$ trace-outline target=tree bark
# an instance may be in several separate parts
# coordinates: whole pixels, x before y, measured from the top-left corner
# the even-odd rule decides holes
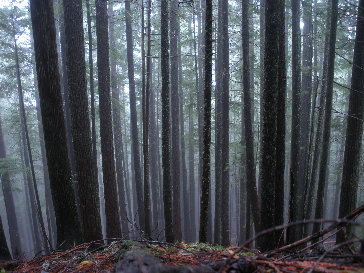
[[[144,4],[142,3],[142,44],[142,53],[143,61],[142,78],[144,82],[143,85],[144,92],[142,92],[143,98],[143,146],[144,168],[144,203],[145,225],[146,235],[150,237],[151,235],[151,207],[149,171],[149,164],[150,166],[149,157],[149,120],[150,104],[151,70],[151,43],[150,39],[151,25],[150,19],[151,15],[151,0],[149,0],[147,8],[147,60],[146,83],[145,80],[145,61],[144,38]]]
[[[83,234],[83,239],[87,242],[97,240],[102,238],[101,223],[99,208],[98,183],[93,159],[91,134],[88,105],[88,101],[86,77],[86,71],[84,41],[82,0],[63,0],[66,48],[66,60],[68,83],[68,91],[70,108],[73,149],[76,171],[77,191],[80,204],[80,212]]]
[[[363,130],[364,104],[364,92],[363,83],[364,75],[363,70],[364,62],[363,58],[364,54],[364,0],[360,0],[358,9],[356,35],[355,41],[351,85],[349,100],[349,105],[345,144],[344,161],[341,188],[339,213],[339,217],[343,217],[355,208],[356,205],[358,185],[360,174],[360,160]],[[343,233],[337,235],[337,243],[343,242],[344,238]]]
[[[212,0],[206,0],[205,21],[205,52],[204,59],[205,63],[204,68],[204,109],[203,132],[203,148],[202,165],[201,188],[200,215],[200,219],[199,242],[207,242],[207,229],[209,200],[210,192],[210,155],[211,133],[211,97],[212,75],[212,24],[213,20],[212,15]]]
[[[282,38],[282,31],[284,23],[284,1],[280,1],[276,3],[267,0],[265,8],[266,21],[271,23],[266,24],[265,33],[264,77],[263,107],[261,110],[262,119],[261,154],[260,176],[261,184],[261,224],[260,229],[263,230],[272,227],[275,223],[276,204],[277,198],[281,194],[279,186],[276,189],[277,181],[277,174],[281,167],[284,161],[281,157],[282,148],[276,143],[283,140],[277,138],[278,136],[282,137],[282,125],[284,128],[284,116],[281,111],[285,108],[279,110],[278,107],[283,104],[277,100],[285,96],[284,57],[284,46],[281,45],[284,40],[284,34]],[[272,249],[276,246],[274,240],[267,236],[263,236],[258,243],[262,250],[267,250]]]
[[[175,240],[180,241],[182,240],[181,222],[180,193],[180,156],[179,115],[179,101],[178,88],[179,84],[178,73],[178,23],[177,19],[178,13],[178,0],[172,0],[170,6],[170,60],[171,82],[171,154],[171,168],[172,172],[171,172],[173,188],[173,231],[175,236]]]
[[[300,0],[291,0],[292,10],[292,109],[291,132],[291,145],[290,168],[290,182],[289,217],[289,221],[294,222],[302,219],[301,209],[301,205],[303,198],[304,187],[299,180],[299,171],[301,162],[299,161],[300,147],[300,121],[301,99],[301,43],[300,20]],[[302,234],[302,226],[298,225],[288,229],[287,236],[287,242],[293,242],[299,239]]]
[[[40,103],[43,121],[43,126],[47,158],[52,194],[56,216],[57,230],[57,245],[66,248],[80,241],[81,235],[80,225],[77,216],[77,211],[75,201],[75,196],[72,188],[71,175],[68,158],[65,127],[62,105],[62,100],[59,75],[55,28],[53,12],[53,3],[45,0],[30,0],[30,7],[33,32],[35,56],[39,89]]]
[[[121,237],[121,231],[118,210],[115,167],[113,139],[111,110],[110,87],[109,49],[108,24],[107,5],[106,1],[100,0],[96,0],[96,23],[97,45],[98,84],[99,96],[100,128],[101,143],[102,163],[104,187],[105,208],[106,218],[106,236],[109,238],[116,238]]]
[[[162,157],[163,179],[163,193],[164,209],[165,231],[166,242],[173,242],[175,238],[172,222],[172,194],[171,183],[170,160],[170,144],[169,140],[170,130],[170,112],[169,89],[169,57],[168,22],[168,18],[169,14],[168,9],[168,0],[161,0],[161,65],[162,87],[161,93],[162,107]]]

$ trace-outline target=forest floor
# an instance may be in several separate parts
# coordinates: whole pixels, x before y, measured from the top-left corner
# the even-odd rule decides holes
[[[172,244],[154,241],[135,241],[113,240],[106,243],[102,241],[82,244],[63,252],[54,252],[48,255],[21,262],[14,262],[0,263],[0,273],[5,272],[117,272],[140,273],[174,272],[178,273],[199,272],[306,272],[364,272],[364,255],[350,254],[345,254],[337,250],[332,252],[321,248],[302,253],[292,251],[273,255],[244,247],[237,247],[223,248],[219,246],[211,246],[207,244],[188,244],[184,243]]]

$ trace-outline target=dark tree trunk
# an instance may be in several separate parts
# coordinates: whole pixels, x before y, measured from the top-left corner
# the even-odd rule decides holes
[[[300,184],[304,185],[304,196],[306,196],[307,188],[307,176],[309,150],[305,147],[309,147],[310,125],[311,104],[312,82],[312,73],[313,43],[312,7],[312,0],[310,1],[305,1],[302,3],[303,9],[303,20],[304,24],[303,33],[302,67],[302,75],[301,98],[300,134],[300,149],[299,162],[300,162],[298,179]],[[304,212],[305,198],[303,199],[298,210]]]
[[[72,188],[71,173],[69,165],[66,140],[65,126],[62,105],[62,100],[59,75],[55,28],[52,2],[43,0],[31,0],[30,5],[34,42],[35,56],[41,109],[43,121],[43,127],[49,173],[56,217],[57,227],[57,245],[62,244],[62,248],[70,247],[75,242],[79,242],[81,238],[81,234],[80,225],[77,216],[77,211],[75,201],[75,196]]]
[[[197,227],[196,222],[197,211],[196,202],[196,196],[198,196],[198,187],[196,187],[195,172],[195,164],[194,135],[194,122],[192,112],[193,114],[193,94],[191,90],[190,96],[189,119],[189,175],[190,193],[191,215],[191,222],[190,226],[191,240],[192,242],[196,241],[196,231]],[[192,33],[194,57],[195,86],[196,90],[199,90],[199,70],[197,53],[196,36],[195,31],[189,31]],[[193,29],[196,29],[195,14],[194,8],[192,13],[193,19]],[[197,102],[197,107],[199,107]],[[198,112],[198,117],[200,115]]]
[[[118,210],[115,167],[113,139],[111,110],[110,87],[109,48],[108,26],[107,3],[102,0],[96,0],[96,23],[97,45],[98,84],[99,96],[100,127],[102,162],[104,190],[106,221],[106,236],[109,238],[116,238],[121,237],[121,231]]]
[[[61,57],[60,62],[62,70],[61,73],[61,89],[63,93],[64,112],[66,133],[67,147],[72,176],[72,179],[74,179],[76,175],[76,171],[74,153],[74,149],[72,140],[71,117],[70,109],[69,92],[68,78],[67,69],[67,46],[65,30],[64,10],[63,5],[60,9],[59,21],[60,37],[60,51]],[[79,207],[79,203],[77,190],[76,183],[72,184],[76,195],[76,199],[77,211],[80,215]]]
[[[220,0],[218,2],[218,19],[216,36],[217,36],[216,56],[215,67],[216,80],[215,95],[215,206],[214,229],[214,244],[221,244],[221,225],[222,219],[221,214],[222,208],[221,201],[222,203],[221,192],[222,177],[221,158],[221,100],[222,84],[223,72],[221,68],[222,58],[221,52],[223,47],[222,26],[222,1]]]
[[[43,168],[44,188],[45,194],[46,208],[48,228],[48,240],[49,238],[51,248],[54,248],[56,246],[54,244],[56,236],[56,222],[52,197],[51,193],[49,177],[45,146],[44,139],[43,129],[43,125],[40,106],[39,99],[39,95],[37,78],[35,64],[33,61],[33,67],[32,67],[34,79],[35,95],[36,102],[37,108],[38,132],[40,143],[41,155]]]
[[[260,8],[259,12],[260,18],[260,52],[259,51],[260,57],[260,107],[258,108],[262,109],[263,107],[263,102],[264,80],[264,63],[265,41],[265,10],[266,0],[260,0]],[[258,198],[260,198],[261,189],[260,180],[258,177],[258,185],[257,190],[258,194]],[[261,131],[261,129],[263,122],[262,115],[260,114],[259,130]],[[261,135],[262,135],[258,130],[259,136],[259,141],[261,141]],[[259,159],[259,164],[261,164],[261,159]]]
[[[169,48],[168,25],[168,0],[161,0],[161,65],[162,87],[161,93],[162,107],[162,157],[163,179],[163,193],[164,209],[165,231],[166,242],[173,242],[175,238],[172,223],[172,192],[171,183],[170,160],[170,144],[169,140],[170,132],[170,111],[169,88]]]
[[[21,253],[21,246],[20,241],[18,224],[17,220],[14,200],[9,173],[6,171],[1,173],[2,188],[5,204],[6,213],[8,221],[9,232],[10,236],[10,242],[12,250],[12,257],[17,259]],[[6,151],[4,137],[2,127],[2,123],[0,119],[0,159],[3,160],[6,158]],[[5,245],[6,247],[6,242]]]
[[[323,211],[324,191],[327,175],[327,171],[329,156],[331,125],[332,108],[333,88],[335,57],[336,31],[337,26],[338,8],[338,0],[332,0],[331,7],[331,16],[330,33],[328,53],[327,76],[326,94],[325,111],[324,119],[323,136],[321,156],[317,194],[315,214],[315,219],[321,219],[323,216]],[[313,231],[315,232],[319,231],[320,227],[320,223],[315,223]]]
[[[358,10],[356,34],[355,42],[350,95],[349,100],[348,120],[347,124],[345,146],[344,161],[342,179],[340,200],[339,217],[343,217],[355,209],[356,205],[358,185],[360,174],[360,160],[363,130],[364,91],[363,84],[364,75],[363,70],[364,62],[363,58],[364,54],[364,0],[360,0]],[[344,237],[341,232],[337,237],[337,242],[344,242]]]
[[[313,36],[313,47],[314,45],[313,54],[314,59],[313,64],[313,78],[314,76],[313,85],[313,92],[311,114],[310,119],[309,145],[308,148],[308,152],[306,160],[306,170],[305,193],[304,218],[307,219],[307,207],[309,202],[312,202],[308,198],[309,194],[313,195],[310,193],[311,187],[311,183],[310,181],[312,157],[313,145],[315,124],[316,108],[318,89],[319,85],[318,68],[318,51],[317,32],[318,28],[317,23],[317,0],[314,0],[314,13]],[[307,224],[304,228],[304,236],[307,236],[307,230],[309,226]]]
[[[125,201],[125,192],[122,159],[123,156],[122,151],[122,138],[120,110],[119,105],[120,90],[117,84],[116,59],[117,58],[116,53],[115,35],[114,22],[115,20],[113,10],[113,1],[110,1],[108,6],[109,12],[109,21],[110,43],[110,55],[111,81],[112,103],[112,109],[113,133],[115,149],[115,162],[116,178],[118,193],[118,205],[122,230],[122,239],[129,239],[128,217],[126,209],[127,205]]]
[[[137,119],[136,100],[135,87],[134,72],[133,43],[133,39],[130,4],[131,0],[125,0],[125,8],[126,28],[127,50],[128,74],[129,83],[130,103],[131,134],[133,150],[134,168],[135,181],[135,185],[137,197],[137,209],[139,221],[140,226],[142,230],[145,230],[145,222],[143,192],[143,185],[140,162],[140,157],[138,135]]]
[[[255,230],[259,232],[261,223],[260,208],[256,185],[256,172],[254,156],[254,150],[252,120],[251,92],[250,76],[249,70],[250,66],[249,45],[249,21],[248,17],[249,11],[249,0],[244,0],[242,3],[242,9],[243,13],[242,18],[242,39],[243,61],[243,89],[244,105],[243,109],[244,113],[244,129],[245,137],[244,141],[246,146],[246,184],[247,194],[249,195],[250,199],[249,205],[253,215]]]
[[[180,193],[180,155],[179,114],[179,101],[178,88],[179,84],[178,73],[178,22],[177,18],[178,16],[178,0],[172,0],[170,6],[170,64],[171,86],[170,84],[171,92],[171,159],[172,163],[171,168],[172,172],[171,173],[173,188],[173,229],[175,240],[180,241],[182,240],[181,222]]]
[[[3,222],[1,218],[0,219],[0,259],[3,260],[10,260],[11,258],[10,252],[8,247],[7,244],[3,227]],[[1,124],[0,122],[0,126],[1,128]]]
[[[260,173],[262,202],[261,203],[261,231],[273,226],[276,220],[275,215],[276,211],[281,209],[276,207],[277,196],[280,200],[282,193],[280,187],[275,186],[283,181],[276,181],[277,175],[281,172],[282,162],[284,167],[284,159],[281,158],[282,148],[277,144],[283,140],[276,138],[284,136],[284,128],[282,133],[282,128],[284,125],[284,109],[277,108],[285,104],[277,101],[285,96],[285,86],[284,55],[284,47],[281,42],[284,42],[284,35],[282,35],[282,31],[284,24],[284,1],[280,0],[277,4],[272,1],[266,2],[265,11],[266,21],[271,23],[266,24],[265,33],[264,78],[263,107],[261,111],[262,118],[261,157]],[[275,242],[271,237],[265,236],[260,240],[259,244],[262,250],[268,250],[276,247]]]
[[[202,164],[201,187],[200,216],[199,242],[206,242],[207,240],[208,213],[210,190],[210,155],[211,133],[211,97],[212,75],[212,25],[213,20],[212,15],[212,0],[206,0],[205,23],[205,51],[204,58],[205,62],[204,69],[204,109],[203,132],[203,149]]]
[[[275,220],[274,224],[277,226],[283,224],[284,220],[284,189],[285,151],[285,144],[286,122],[285,118],[286,102],[286,87],[287,83],[286,78],[286,65],[285,32],[285,0],[280,0],[279,21],[279,32],[280,34],[278,40],[278,73],[277,110],[277,126],[276,149],[276,159],[275,182]],[[282,232],[277,232],[275,241],[277,245],[283,244],[283,239],[284,237]]]
[[[66,48],[66,60],[68,83],[68,89],[73,147],[76,171],[77,191],[80,204],[80,212],[83,234],[83,239],[87,242],[97,240],[102,238],[101,222],[100,218],[97,174],[94,168],[93,159],[91,134],[88,105],[88,97],[87,92],[85,55],[82,6],[82,0],[63,0]]]
[[[205,20],[206,0],[200,0],[200,8],[197,12],[198,26],[198,51],[199,59],[198,57],[199,80],[199,84],[197,100],[198,104],[197,106],[198,112],[198,139],[199,155],[198,174],[197,195],[198,199],[197,206],[197,212],[201,210],[199,199],[201,192],[202,171],[203,159],[203,141],[204,103],[204,77],[205,73],[204,69],[205,47]],[[198,221],[199,223],[199,217],[197,217]],[[197,222],[196,227],[198,223]]]
[[[146,235],[150,237],[151,235],[151,204],[150,195],[149,164],[150,166],[149,157],[149,124],[150,100],[151,78],[151,35],[150,37],[151,27],[150,17],[151,15],[151,0],[149,0],[147,8],[147,68],[146,77],[145,76],[145,68],[144,33],[144,5],[142,2],[142,55],[143,61],[142,78],[144,82],[142,95],[143,95],[143,145],[144,167],[144,205],[145,223],[145,227]],[[147,79],[145,84],[145,77]]]
[[[301,75],[301,43],[300,20],[300,0],[291,0],[292,10],[292,109],[291,132],[291,144],[290,167],[290,181],[289,214],[289,221],[294,222],[302,219],[301,202],[302,204],[304,188],[299,179],[299,170],[301,162],[299,161],[300,135],[300,125]],[[302,234],[302,226],[298,225],[288,229],[287,236],[288,242],[293,242],[300,238]]]
[[[220,104],[218,107],[219,112],[218,115],[218,125],[221,126],[219,135],[220,141],[217,145],[219,148],[219,159],[221,162],[218,170],[220,174],[216,179],[217,188],[219,193],[217,206],[221,206],[221,215],[217,215],[222,219],[218,219],[221,223],[221,242],[224,246],[228,246],[230,242],[229,213],[229,48],[228,25],[228,0],[219,0],[219,6],[218,45],[219,47],[218,52],[219,64],[218,66],[219,70],[218,78],[220,79],[219,86]]]
[[[86,0],[87,16],[88,38],[88,43],[89,65],[89,77],[90,75],[89,83],[90,93],[91,99],[90,97],[91,111],[91,128],[92,148],[92,152],[94,168],[93,168],[96,173],[96,178],[98,175],[97,159],[96,134],[96,123],[95,104],[95,100],[94,79],[94,75],[93,68],[94,70],[93,61],[93,40],[91,20],[91,13],[89,0]]]

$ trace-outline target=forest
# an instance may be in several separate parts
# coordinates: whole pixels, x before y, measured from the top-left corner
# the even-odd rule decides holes
[[[363,145],[364,95],[364,0],[49,0],[0,0],[0,183],[0,272],[363,272],[364,268],[364,167]]]

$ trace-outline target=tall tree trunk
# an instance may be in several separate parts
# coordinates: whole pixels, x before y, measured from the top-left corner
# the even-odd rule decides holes
[[[108,238],[116,238],[121,237],[121,231],[118,210],[115,167],[113,139],[111,109],[110,86],[109,45],[108,28],[107,2],[100,0],[96,0],[96,23],[97,45],[98,84],[99,95],[100,127],[102,161],[104,188],[105,207],[106,219],[106,234]]]
[[[260,36],[260,53],[259,51],[260,57],[260,103],[259,107],[260,111],[263,109],[263,103],[264,81],[264,63],[265,41],[265,10],[266,0],[260,0],[260,8],[259,12],[260,18],[260,24],[259,28]],[[258,177],[258,185],[257,190],[258,194],[258,198],[260,198],[261,188],[260,180]],[[263,116],[260,112],[260,115],[259,130],[261,131],[262,126],[263,122]],[[259,136],[259,141],[261,141],[261,136],[262,134],[260,132]],[[261,157],[259,160],[259,164],[261,164]]]
[[[364,75],[362,67],[364,66],[364,62],[363,58],[364,54],[364,0],[360,0],[358,10],[357,23],[353,62],[351,87],[349,101],[348,119],[347,124],[345,146],[344,161],[341,188],[339,213],[339,217],[343,217],[355,209],[356,205],[358,185],[360,174],[360,160],[363,130],[364,104],[364,98],[363,81]],[[337,235],[337,242],[343,242],[344,238],[343,233]]]
[[[178,88],[179,84],[178,73],[178,27],[179,23],[177,18],[178,16],[178,0],[172,0],[170,6],[170,59],[171,81],[171,153],[171,159],[172,163],[171,168],[172,172],[171,172],[173,188],[173,229],[176,241],[182,241],[181,220],[180,195],[180,156],[179,115],[179,101]]]
[[[135,183],[137,198],[138,202],[137,203],[138,209],[137,209],[139,221],[140,226],[142,230],[145,230],[145,222],[143,192],[143,185],[140,162],[140,157],[138,136],[137,117],[136,103],[135,86],[134,74],[133,41],[131,14],[130,4],[131,0],[125,0],[125,8],[126,28],[127,50],[128,74],[129,83],[130,103],[131,134],[133,150],[134,167]]]
[[[40,143],[41,154],[43,169],[44,186],[46,206],[47,219],[48,229],[48,240],[49,238],[51,248],[55,248],[54,242],[56,235],[56,229],[55,216],[53,202],[51,193],[49,177],[45,146],[44,139],[43,128],[43,124],[39,100],[39,95],[37,78],[36,73],[35,63],[33,61],[33,67],[32,67],[34,79],[35,96],[37,108],[38,132]]]
[[[204,68],[204,109],[203,132],[203,149],[202,164],[201,187],[200,216],[199,242],[207,242],[207,229],[209,200],[210,192],[210,155],[211,133],[211,97],[212,75],[212,25],[213,20],[212,15],[212,0],[206,0],[205,21],[205,52],[204,59],[205,63]]]
[[[197,192],[197,198],[199,198],[201,193],[201,189],[203,157],[203,129],[204,123],[203,125],[204,119],[204,84],[205,74],[204,67],[205,59],[204,61],[205,55],[205,22],[206,0],[200,0],[200,8],[197,13],[198,23],[198,49],[199,59],[198,57],[199,65],[198,64],[199,72],[199,84],[197,100],[198,104],[197,108],[198,110],[198,136],[199,158],[199,162]],[[201,210],[199,199],[197,205],[197,212]],[[197,217],[197,218],[199,222],[199,217]]]
[[[309,184],[307,199],[306,219],[310,219],[312,213],[313,201],[315,198],[315,193],[314,193],[316,182],[317,174],[317,170],[319,166],[319,160],[321,152],[322,132],[323,126],[322,126],[324,114],[325,106],[326,93],[327,81],[328,53],[330,33],[330,5],[332,0],[329,0],[327,10],[327,16],[325,38],[324,54],[323,59],[323,64],[321,84],[321,92],[319,102],[319,109],[317,127],[316,131],[314,149]]]
[[[95,104],[95,100],[94,79],[94,75],[93,68],[94,70],[93,61],[93,41],[92,28],[91,21],[92,21],[91,17],[91,13],[89,0],[86,0],[87,17],[88,37],[88,44],[89,66],[89,77],[90,75],[89,83],[90,93],[91,99],[90,97],[91,111],[91,128],[92,148],[93,160],[94,168],[93,168],[96,173],[96,177],[98,173],[97,162],[96,131],[96,123]]]
[[[306,182],[307,180],[307,175],[309,150],[305,147],[309,147],[310,125],[312,82],[312,74],[313,42],[312,7],[312,0],[310,1],[304,1],[302,5],[303,7],[303,20],[304,24],[303,33],[302,67],[302,75],[301,98],[301,106],[300,129],[300,153],[299,160],[300,164],[299,169],[299,184],[304,184],[304,197],[306,196],[307,188]],[[303,201],[299,210],[304,212],[305,197]]]
[[[276,208],[276,199],[281,193],[279,188],[276,189],[276,182],[277,172],[281,166],[281,147],[277,146],[278,141],[277,137],[282,135],[281,127],[285,125],[282,120],[284,117],[278,107],[283,104],[277,100],[284,95],[285,80],[284,75],[284,61],[282,58],[284,48],[281,44],[284,39],[281,35],[284,22],[284,16],[282,16],[284,11],[284,1],[280,0],[277,4],[272,1],[266,2],[265,11],[266,21],[271,23],[266,24],[265,33],[264,78],[263,107],[261,113],[263,122],[262,126],[261,147],[261,164],[260,168],[261,192],[262,199],[261,206],[261,224],[260,228],[263,230],[273,226],[276,220],[275,216]],[[268,250],[275,248],[275,241],[266,236],[260,240],[259,244],[262,250]]]
[[[145,227],[146,235],[150,237],[151,235],[151,206],[150,193],[149,170],[149,164],[150,166],[149,157],[149,121],[150,103],[151,63],[151,43],[150,39],[151,25],[150,19],[151,13],[151,0],[149,0],[147,8],[147,71],[146,84],[145,81],[145,61],[144,38],[144,5],[142,2],[142,51],[143,65],[142,78],[144,82],[142,96],[143,94],[143,146],[144,168],[144,201]]]
[[[116,51],[115,36],[114,21],[115,21],[113,9],[113,1],[110,1],[108,6],[109,12],[109,22],[110,44],[110,65],[111,71],[110,75],[112,98],[112,111],[113,131],[115,150],[115,162],[116,178],[118,193],[118,205],[122,230],[122,238],[127,239],[129,238],[128,217],[126,209],[127,205],[125,201],[125,192],[122,159],[123,156],[122,151],[122,141],[121,122],[119,102],[120,98],[120,90],[117,84],[116,59]]]
[[[59,75],[56,39],[55,27],[52,2],[41,0],[31,0],[30,5],[33,33],[36,65],[39,90],[41,112],[42,112],[44,136],[52,195],[55,211],[57,227],[57,245],[66,248],[71,246],[75,242],[79,242],[81,237],[81,230],[77,215],[74,192],[72,188],[71,173],[69,165],[66,140],[66,135],[62,104],[62,100]]]
[[[221,36],[222,40],[221,57],[222,83],[221,81],[221,196],[222,200],[221,204],[222,208],[221,217],[222,217],[221,226],[221,233],[222,245],[226,246],[230,245],[229,209],[229,138],[229,82],[230,78],[229,69],[229,53],[228,12],[228,0],[221,0]]]
[[[82,0],[63,0],[66,48],[66,60],[68,83],[68,90],[71,119],[71,127],[76,173],[77,189],[80,205],[80,212],[83,234],[83,238],[86,242],[97,240],[102,238],[101,222],[99,208],[98,183],[93,159],[91,134],[88,105],[88,97],[87,92],[85,54],[84,41]]]
[[[300,130],[301,88],[301,43],[300,20],[300,0],[291,0],[292,10],[292,109],[291,132],[291,145],[290,168],[290,182],[289,221],[294,222],[302,219],[301,206],[303,198],[304,187],[299,180],[299,171],[301,162],[299,161],[300,135]],[[287,241],[292,242],[298,240],[302,234],[302,226],[298,225],[288,229],[287,236]]]
[[[169,14],[168,9],[168,0],[161,0],[161,64],[162,86],[161,94],[162,106],[162,157],[163,179],[163,193],[164,209],[165,231],[166,242],[173,242],[175,238],[174,230],[172,224],[172,192],[171,183],[170,160],[170,145],[169,141],[170,131],[170,112],[169,89],[169,48],[168,25],[168,18]]]
[[[323,212],[324,190],[327,176],[327,170],[329,157],[330,143],[331,123],[332,109],[333,87],[335,59],[336,30],[337,26],[338,8],[338,0],[332,0],[331,7],[331,16],[330,33],[328,53],[327,76],[326,94],[325,111],[324,119],[323,136],[321,160],[320,164],[318,185],[317,194],[315,214],[315,218],[318,219],[322,218]],[[319,231],[320,227],[320,223],[315,223],[313,231],[315,232]]]
[[[216,80],[215,95],[215,206],[214,229],[214,244],[221,244],[221,225],[222,219],[221,215],[222,209],[222,199],[221,195],[222,187],[222,177],[221,154],[222,150],[221,145],[221,134],[222,130],[221,111],[221,102],[222,84],[222,80],[224,75],[221,67],[222,59],[223,57],[221,53],[223,45],[222,28],[222,2],[224,1],[218,0],[218,15],[217,30],[216,34],[217,38],[216,54],[215,69]]]
[[[243,81],[244,105],[243,109],[244,113],[244,129],[245,137],[244,141],[246,146],[246,176],[247,180],[246,183],[247,193],[252,201],[248,204],[253,214],[255,230],[259,232],[261,223],[260,208],[256,185],[256,173],[254,155],[254,150],[252,120],[252,113],[250,83],[250,73],[249,38],[249,0],[244,0],[242,3],[242,9],[243,13],[242,20],[242,39],[243,61]]]
[[[280,17],[278,29],[281,34],[278,39],[278,73],[277,110],[277,123],[276,152],[275,188],[275,226],[282,225],[284,221],[284,190],[285,152],[286,116],[285,118],[286,104],[286,87],[287,83],[286,76],[286,60],[285,37],[285,0],[280,0],[279,19]],[[282,232],[277,232],[275,241],[277,245],[283,244],[283,239],[284,237]]]
[[[2,188],[5,204],[6,213],[8,221],[9,232],[10,236],[10,241],[12,253],[13,258],[17,259],[21,253],[21,248],[18,225],[14,200],[9,173],[6,171],[1,173]],[[3,131],[2,128],[2,123],[0,119],[0,159],[3,160],[6,158],[6,151]]]
[[[191,222],[190,226],[191,234],[191,240],[192,242],[196,241],[196,231],[197,227],[196,222],[197,210],[196,201],[198,194],[198,185],[196,188],[195,171],[195,166],[194,137],[194,124],[192,112],[193,112],[193,94],[191,90],[190,96],[189,119],[189,175],[190,193],[191,215]],[[194,61],[195,83],[195,87],[197,91],[197,98],[199,95],[199,68],[198,63],[196,39],[196,35],[195,31],[189,31],[192,33],[193,47]],[[196,30],[195,10],[193,8],[192,18],[193,16],[193,29]],[[200,180],[198,178],[197,182],[198,184]],[[199,107],[198,101],[196,106]],[[198,119],[200,114],[198,112]]]

